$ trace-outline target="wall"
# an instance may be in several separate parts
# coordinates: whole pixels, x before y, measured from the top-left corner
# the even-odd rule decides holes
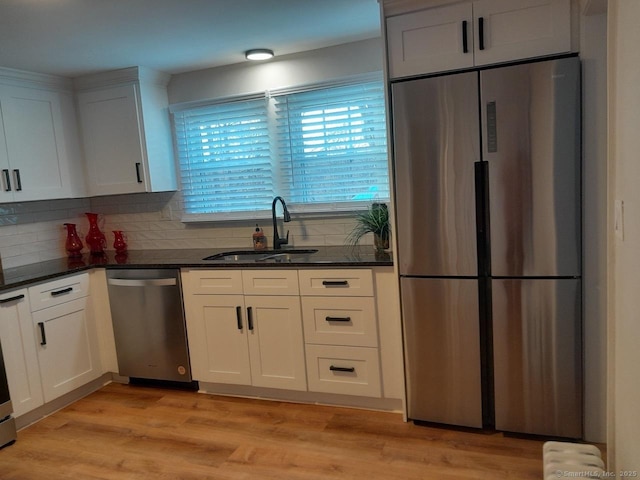
[[[623,226],[616,235],[613,220],[609,224],[609,358],[610,393],[609,470],[615,471],[626,470],[640,472],[640,416],[637,409],[640,404],[640,376],[637,369],[640,364],[640,274],[640,182],[640,162],[637,157],[640,150],[640,136],[637,129],[640,124],[640,54],[638,48],[640,37],[637,21],[640,17],[640,3],[636,0],[610,0],[608,17],[609,139],[609,185],[608,208],[609,215],[614,216],[616,202],[623,202]]]
[[[252,247],[251,238],[256,222],[232,222],[209,224],[183,224],[180,220],[183,210],[181,194],[177,192],[111,196],[83,199],[31,202],[20,204],[0,204],[0,252],[4,268],[19,266],[64,256],[65,222],[77,223],[79,232],[86,234],[88,224],[83,212],[92,211],[104,214],[103,228],[108,234],[109,245],[112,241],[111,230],[120,229],[127,233],[130,249],[233,248]],[[378,38],[276,58],[266,63],[245,63],[176,75],[172,77],[169,87],[170,104],[251,93],[268,89],[308,84],[382,70],[382,40]],[[290,245],[297,246],[343,245],[354,224],[352,215],[297,217],[292,211],[292,221],[284,227],[290,231]],[[259,221],[272,245],[273,232],[270,219]],[[372,236],[367,236],[360,242],[364,245],[373,244]]]
[[[585,412],[584,434],[587,441],[605,443],[606,439],[606,294],[606,208],[607,176],[606,166],[607,144],[606,101],[606,28],[607,16],[603,14],[582,16],[580,28],[580,53],[583,77],[582,87],[583,109],[583,289],[584,326]]]
[[[3,269],[58,258],[64,255],[64,240],[66,233],[63,223],[77,223],[81,221],[83,212],[89,211],[90,205],[89,199],[61,200],[0,204],[0,253]]]
[[[169,103],[174,104],[260,92],[272,89],[311,84],[369,72],[382,71],[383,54],[381,37],[367,40],[295,54],[279,57],[277,56],[267,62],[257,63],[250,62],[180,74],[172,76],[168,89]]]

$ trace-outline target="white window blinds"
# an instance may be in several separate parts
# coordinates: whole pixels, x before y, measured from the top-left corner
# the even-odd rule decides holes
[[[191,214],[222,213],[266,210],[274,197],[273,180],[265,99],[259,99],[214,105],[176,112],[174,116],[177,150],[179,155],[182,189],[185,212]]]
[[[291,204],[333,204],[343,202],[368,201],[376,199],[387,200],[389,195],[386,135],[386,124],[383,83],[377,81],[279,96],[275,98],[278,127],[278,153],[281,179],[289,186],[289,200]]]
[[[284,196],[292,212],[312,211],[319,212],[350,210],[375,201],[388,201],[389,195],[384,94],[384,81],[367,79],[358,83],[320,88],[294,93],[274,93],[270,99],[252,99],[187,108],[173,111],[186,220],[202,220],[258,218],[269,214],[272,200],[277,195]]]

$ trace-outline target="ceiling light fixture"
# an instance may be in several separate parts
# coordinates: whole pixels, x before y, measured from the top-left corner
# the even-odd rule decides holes
[[[245,52],[246,59],[251,60],[266,60],[271,58],[274,56],[274,52],[269,49],[252,49]]]

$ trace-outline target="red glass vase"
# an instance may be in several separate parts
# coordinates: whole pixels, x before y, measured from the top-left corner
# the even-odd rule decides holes
[[[67,230],[67,237],[65,243],[65,248],[68,253],[68,257],[73,258],[81,257],[82,256],[81,252],[83,245],[81,240],[77,232],[76,228],[76,224],[70,223],[65,223],[64,225]]]
[[[113,247],[118,254],[126,253],[127,249],[126,237],[123,232],[119,230],[113,231],[114,236],[114,240]]]
[[[94,213],[86,213],[89,223],[89,230],[85,239],[92,255],[100,255],[104,254],[104,249],[106,245],[106,237],[100,230],[98,224],[98,214]]]

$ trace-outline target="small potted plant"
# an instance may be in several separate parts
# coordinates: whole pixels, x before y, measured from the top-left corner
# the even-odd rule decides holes
[[[373,233],[374,237],[374,246],[377,253],[381,253],[389,248],[390,231],[389,216],[387,205],[383,203],[373,203],[366,211],[357,213],[356,218],[356,225],[347,238],[347,242],[353,246],[357,245],[362,237],[369,233]]]

